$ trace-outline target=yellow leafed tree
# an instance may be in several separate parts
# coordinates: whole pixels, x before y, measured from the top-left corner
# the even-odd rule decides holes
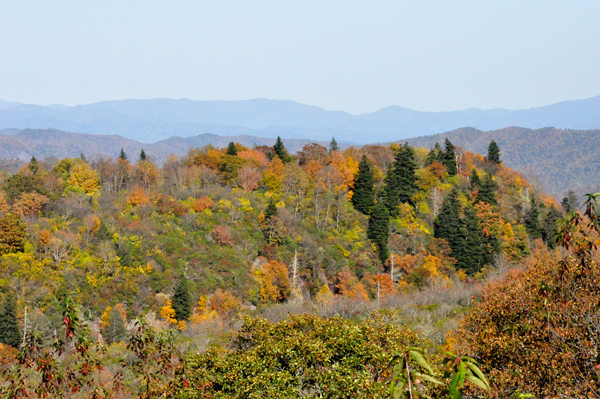
[[[81,162],[74,165],[71,170],[69,178],[67,182],[67,186],[81,189],[86,194],[90,196],[95,196],[99,193],[100,183],[98,173],[91,168],[87,163]]]

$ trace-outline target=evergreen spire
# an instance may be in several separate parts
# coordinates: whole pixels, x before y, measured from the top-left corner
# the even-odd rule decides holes
[[[37,174],[39,170],[39,162],[33,155],[28,165],[29,170],[31,171],[33,175],[37,175]]]
[[[172,301],[172,307],[175,312],[175,318],[179,321],[184,320],[188,320],[191,315],[192,300],[191,296],[189,292],[188,281],[185,276],[182,275],[175,288],[175,289]]]
[[[371,241],[376,246],[378,254],[383,265],[389,256],[389,252],[387,243],[389,235],[389,220],[390,216],[386,207],[382,204],[378,202],[374,206],[369,220],[367,234],[368,237]]]
[[[275,145],[273,146],[273,150],[276,155],[280,158],[283,163],[288,163],[291,159],[281,139],[278,135]]]
[[[493,140],[489,144],[488,148],[487,161],[496,164],[501,164],[500,155],[500,149],[497,143]]]
[[[125,149],[121,148],[119,156],[119,160],[120,159],[125,161],[128,160],[128,157],[124,151],[124,150]]]
[[[147,156],[143,148],[142,148],[139,156],[139,160],[141,161],[145,161],[147,158]]]
[[[557,223],[562,216],[558,209],[553,205],[549,209],[546,215],[543,220],[542,233],[542,238],[546,244],[550,249],[554,249],[556,245],[558,228]]]
[[[437,218],[434,223],[434,237],[445,240],[448,244],[452,251],[451,256],[458,261],[457,268],[463,269],[470,275],[477,273],[484,265],[493,263],[493,255],[499,248],[497,237],[485,234],[477,216],[475,209],[470,205],[463,210],[458,198],[459,194],[457,187],[453,189],[444,200]]]
[[[14,296],[10,291],[5,296],[4,302],[0,314],[0,343],[2,343],[17,348],[20,344],[21,338],[18,326],[16,314],[16,304]]]
[[[428,166],[434,163],[435,162],[440,162],[441,164],[443,157],[443,152],[439,143],[437,141],[434,146],[429,152],[426,158],[426,166]]]
[[[273,216],[277,216],[278,212],[277,208],[273,200],[271,199],[265,211],[265,220],[267,220],[271,218]]]
[[[373,171],[372,166],[367,157],[364,154],[359,165],[358,172],[355,178],[353,194],[351,201],[356,210],[366,215],[370,213],[374,203],[374,192],[373,187],[374,183],[373,178]]]
[[[458,170],[456,159],[456,153],[454,145],[450,141],[447,137],[445,140],[445,150],[443,156],[442,162],[445,166],[449,176],[454,176],[457,174]]]
[[[540,209],[539,204],[535,197],[532,197],[530,201],[530,209],[526,213],[524,219],[526,228],[528,233],[530,237],[534,239],[541,238],[543,234],[542,228],[540,220]]]
[[[476,188],[481,185],[481,181],[479,177],[479,175],[475,167],[471,170],[470,177],[469,187],[472,192],[475,188]]]
[[[339,146],[338,146],[337,142],[334,137],[333,137],[330,143],[329,148],[329,153],[331,154],[334,152],[339,150]]]
[[[480,183],[480,188],[476,198],[474,202],[482,202],[487,203],[493,205],[497,205],[496,197],[495,193],[497,188],[496,184],[491,173],[487,172],[485,179]]]
[[[234,142],[229,142],[226,152],[227,155],[236,156],[238,152],[236,146]]]
[[[384,179],[385,184],[384,188],[383,203],[387,208],[391,216],[394,217],[398,215],[398,206],[402,203],[408,203],[414,206],[412,198],[418,191],[416,170],[418,166],[414,160],[414,150],[406,142],[405,145],[399,148],[396,154],[394,163],[390,167]]]
[[[570,190],[569,190],[566,196],[562,199],[561,204],[564,210],[568,213],[578,209],[580,204],[578,199],[577,196],[574,191]]]

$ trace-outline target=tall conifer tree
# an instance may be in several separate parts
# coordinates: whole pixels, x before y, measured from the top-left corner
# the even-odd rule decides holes
[[[367,234],[368,237],[377,248],[377,252],[383,265],[389,256],[388,242],[389,232],[389,220],[390,216],[386,207],[382,204],[378,202],[374,206],[369,220]]]
[[[443,152],[438,142],[436,142],[434,146],[429,152],[426,158],[426,166],[428,166],[434,163],[435,162],[441,162],[441,161],[443,157]]]
[[[442,162],[446,168],[449,176],[454,176],[457,174],[458,170],[456,159],[456,153],[454,145],[450,141],[447,137],[445,140],[445,149]]]
[[[16,314],[16,304],[14,296],[12,293],[8,292],[5,296],[3,306],[0,312],[0,343],[2,343],[17,348],[20,344],[21,338],[18,326]]]
[[[416,170],[418,166],[414,160],[414,149],[405,142],[405,145],[399,148],[396,153],[394,162],[390,167],[384,181],[385,185],[383,197],[383,202],[392,217],[396,217],[399,211],[397,206],[404,202],[414,206],[412,198],[418,191]]]
[[[227,155],[236,156],[237,156],[237,152],[238,152],[234,142],[230,142],[228,145],[226,152]]]
[[[565,211],[566,212],[568,213],[578,209],[579,207],[579,201],[574,191],[570,190],[569,190],[566,197],[565,196],[561,202],[561,205]]]
[[[470,178],[469,187],[471,191],[472,191],[479,186],[480,186],[481,182],[477,171],[476,168],[471,169]]]
[[[497,186],[495,182],[491,173],[487,173],[485,178],[480,184],[480,188],[476,198],[474,202],[482,202],[487,203],[491,205],[497,205],[496,196],[496,192]]]
[[[339,147],[337,142],[334,137],[333,137],[329,145],[329,154],[331,154],[334,152],[339,150]]]
[[[140,152],[139,159],[141,161],[143,161],[147,160],[147,156],[143,148],[142,148]]]
[[[273,216],[277,216],[278,211],[277,208],[277,207],[273,200],[271,200],[268,205],[265,211],[265,220],[267,220],[271,218]]]
[[[487,161],[496,164],[501,164],[500,155],[501,157],[500,150],[500,149],[497,143],[493,140],[489,144],[488,148]]]
[[[192,299],[189,290],[188,281],[186,277],[182,275],[175,288],[174,294],[172,300],[172,307],[175,312],[175,318],[179,321],[184,320],[188,320],[191,315]]]
[[[284,145],[281,138],[278,135],[276,142],[273,147],[273,150],[276,155],[280,158],[283,163],[288,163],[291,159],[290,155],[288,154],[287,150]]]
[[[128,157],[125,152],[123,148],[121,148],[119,156],[119,159],[123,160],[125,160],[123,161],[128,160]]]
[[[368,215],[373,207],[374,203],[374,190],[373,171],[372,166],[367,157],[364,154],[361,160],[356,178],[354,184],[353,195],[351,201],[355,209],[364,214]]]
[[[540,207],[538,202],[535,197],[531,197],[530,204],[530,209],[526,213],[524,218],[526,228],[528,233],[530,237],[534,239],[541,238],[543,234],[542,227],[540,219]]]

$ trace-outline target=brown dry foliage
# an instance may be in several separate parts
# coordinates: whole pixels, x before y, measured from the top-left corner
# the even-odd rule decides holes
[[[600,313],[597,308],[600,301],[600,258],[596,252],[592,261],[583,266],[577,258],[571,257],[562,260],[555,254],[549,253],[545,246],[539,246],[534,253],[535,263],[526,269],[514,270],[504,279],[490,284],[484,292],[480,302],[463,320],[459,329],[451,334],[448,342],[460,352],[471,354],[480,361],[489,378],[497,387],[500,397],[508,397],[518,391],[531,393],[538,397],[600,397],[599,372]]]

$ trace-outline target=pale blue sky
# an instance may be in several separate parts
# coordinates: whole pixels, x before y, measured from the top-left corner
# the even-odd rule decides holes
[[[371,112],[391,104],[427,111],[436,111],[472,108],[525,108],[600,95],[600,1],[525,1],[521,0],[487,1],[347,1],[224,0],[156,1],[66,1],[0,0],[0,99],[40,104],[61,103],[70,105],[128,98],[187,98],[199,100],[231,100],[257,98],[285,99],[353,113]]]

